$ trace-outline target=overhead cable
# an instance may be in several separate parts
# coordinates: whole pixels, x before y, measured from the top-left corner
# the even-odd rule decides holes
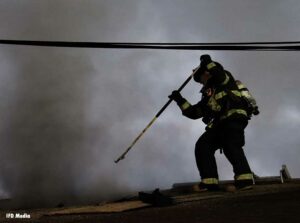
[[[61,41],[45,41],[23,40],[0,40],[0,44],[2,44],[32,46],[55,47],[61,47],[84,48],[101,48],[124,49],[153,49],[176,50],[210,50],[233,51],[300,51],[300,42],[296,41],[276,42],[231,42],[207,43],[166,43],[158,42],[160,43],[140,42],[83,42]]]

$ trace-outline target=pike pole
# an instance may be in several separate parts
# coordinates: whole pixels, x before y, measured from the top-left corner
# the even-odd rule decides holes
[[[167,102],[159,111],[149,123],[136,138],[135,138],[131,144],[119,158],[118,158],[113,162],[117,163],[121,160],[125,158],[125,156],[131,149],[135,144],[142,136],[152,125],[156,120],[164,111],[169,105],[173,100],[174,99],[169,99]],[[188,83],[189,82],[200,67],[200,65],[194,69],[192,74],[185,80],[183,84],[179,87],[177,91],[180,92]]]

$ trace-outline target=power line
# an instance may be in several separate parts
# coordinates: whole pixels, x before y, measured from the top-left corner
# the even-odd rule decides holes
[[[21,40],[0,40],[0,44],[19,45],[32,46],[55,47],[61,47],[84,48],[101,48],[124,49],[153,49],[176,50],[210,50],[233,51],[300,51],[300,42],[296,41],[276,42],[238,42],[200,43],[164,43],[134,42],[81,42],[59,41],[43,41]]]

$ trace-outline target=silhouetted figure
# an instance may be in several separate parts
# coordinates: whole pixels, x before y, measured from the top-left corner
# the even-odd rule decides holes
[[[253,183],[253,178],[252,173],[242,147],[245,143],[244,131],[252,114],[258,114],[258,110],[256,105],[250,105],[242,90],[246,91],[241,82],[236,81],[233,77],[230,72],[226,71],[219,63],[212,61],[210,55],[202,55],[200,58],[200,67],[193,77],[195,81],[204,85],[201,90],[202,98],[197,104],[192,105],[176,90],[168,97],[176,101],[181,110],[183,115],[189,118],[194,119],[202,118],[203,122],[207,124],[205,132],[201,135],[196,144],[195,149],[195,154],[197,166],[201,177],[201,182],[196,189],[205,190],[219,190],[218,179],[218,175],[216,161],[214,154],[217,149],[223,149],[225,155],[232,165],[235,176],[235,184],[237,188],[242,189],[250,188]]]

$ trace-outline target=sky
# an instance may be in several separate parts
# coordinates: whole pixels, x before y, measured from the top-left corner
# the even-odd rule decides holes
[[[9,197],[16,201],[16,206],[53,206],[59,203],[94,202],[118,198],[139,191],[170,188],[173,183],[199,181],[200,177],[195,163],[194,145],[206,126],[201,121],[184,118],[176,104],[172,103],[127,155],[125,159],[115,165],[114,160],[123,152],[166,102],[172,90],[177,89],[199,63],[200,54],[210,54],[214,61],[218,61],[238,79],[245,83],[257,100],[261,114],[251,120],[246,130],[246,144],[244,149],[253,172],[260,176],[278,175],[282,164],[287,164],[292,177],[300,177],[300,143],[299,139],[300,123],[300,103],[298,99],[300,80],[300,56],[298,52],[195,51],[135,49],[87,49],[0,45],[0,191],[0,197]],[[151,0],[22,0],[2,0],[0,4],[0,39],[66,41],[123,42],[241,42],[264,41],[299,41],[300,3],[296,1],[264,0],[260,1],[232,0],[225,1],[211,0]],[[232,167],[223,154],[216,153],[220,179],[233,179]],[[199,93],[201,86],[191,81],[181,93],[192,103],[197,103],[201,97]]]

